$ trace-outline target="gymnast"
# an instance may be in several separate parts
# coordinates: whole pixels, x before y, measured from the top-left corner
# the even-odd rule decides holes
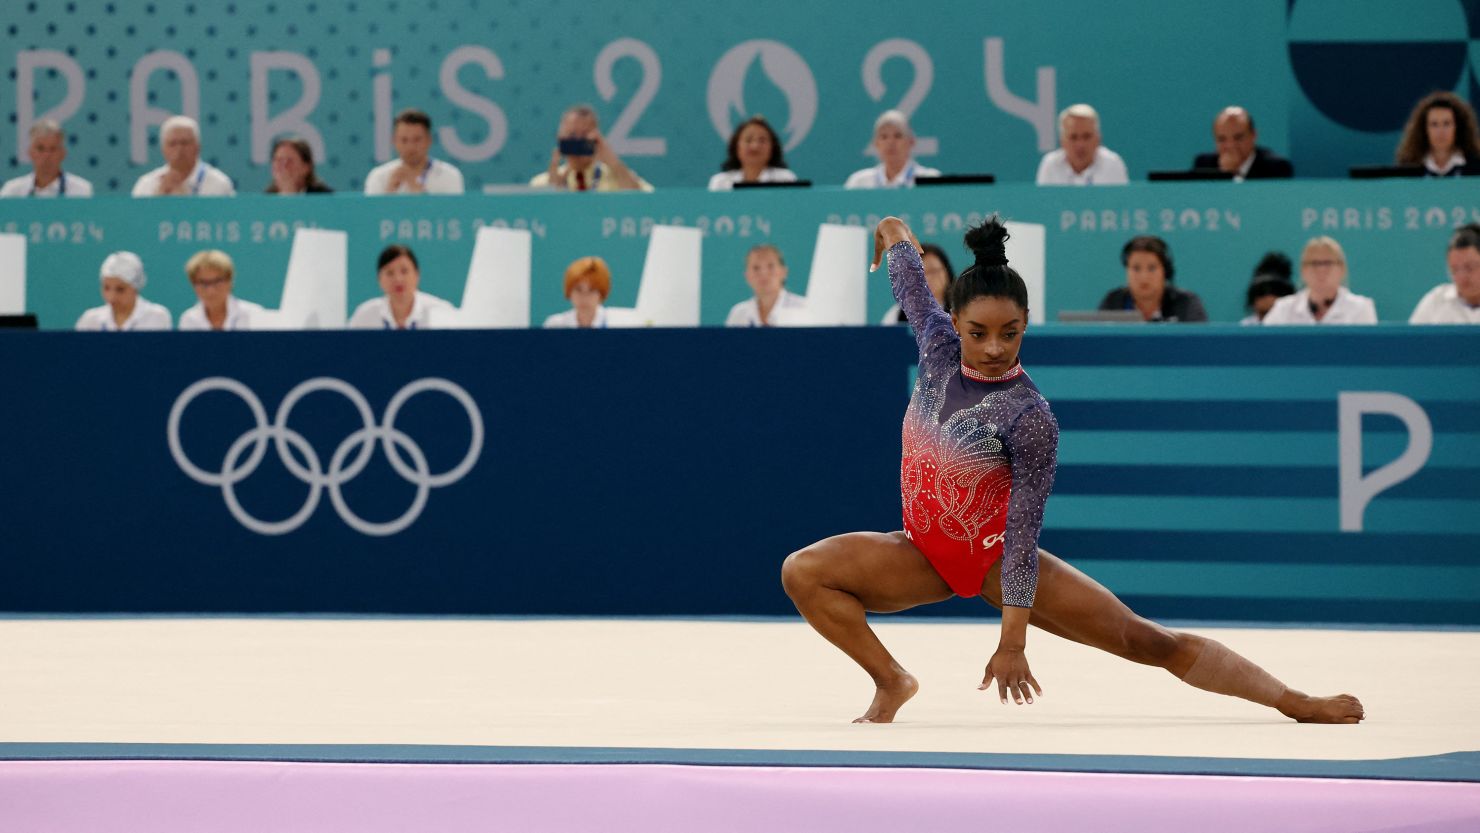
[[[1032,703],[1043,691],[1029,667],[1026,651],[1028,625],[1138,663],[1164,668],[1190,686],[1266,705],[1299,722],[1358,723],[1365,712],[1353,696],[1313,697],[1291,688],[1217,641],[1169,629],[1137,615],[1102,585],[1036,545],[1056,467],[1058,428],[1048,404],[1017,360],[1028,321],[1027,286],[1005,258],[1006,227],[994,216],[964,235],[976,261],[950,286],[951,312],[947,314],[931,293],[923,274],[918,240],[901,220],[888,216],[876,227],[873,269],[887,251],[892,292],[913,327],[919,351],[919,373],[904,421],[900,480],[904,530],[886,533],[854,532],[825,539],[788,556],[782,570],[783,585],[805,620],[870,674],[876,694],[858,723],[889,723],[918,689],[918,682],[889,653],[866,621],[866,612],[895,612],[957,596],[982,598],[1002,611],[1001,640],[986,667],[980,690],[989,690],[994,679],[1000,702]]]

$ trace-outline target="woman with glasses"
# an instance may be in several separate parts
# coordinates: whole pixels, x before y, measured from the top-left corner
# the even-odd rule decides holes
[[[1306,245],[1300,259],[1302,289],[1294,294],[1279,299],[1263,319],[1264,325],[1297,324],[1377,324],[1374,300],[1352,293],[1346,286],[1347,264],[1343,249],[1337,241],[1327,236],[1312,238]]]
[[[252,318],[263,313],[263,307],[252,302],[239,299],[232,294],[234,263],[228,254],[219,250],[203,250],[192,256],[186,263],[185,270],[199,301],[180,316],[179,329],[201,331],[252,330]]]

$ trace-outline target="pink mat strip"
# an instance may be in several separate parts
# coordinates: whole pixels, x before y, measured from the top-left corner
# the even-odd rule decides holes
[[[204,761],[21,761],[0,763],[0,830],[33,833],[106,833],[147,829],[156,833],[339,831],[370,833],[434,830],[444,833],[500,830],[658,833],[662,831],[877,831],[969,829],[1151,833],[1277,830],[1315,833],[1480,831],[1480,784],[1326,779],[865,768],[712,767],[661,765],[362,764]]]

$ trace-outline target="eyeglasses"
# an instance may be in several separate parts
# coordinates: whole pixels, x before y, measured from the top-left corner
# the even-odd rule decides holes
[[[209,279],[193,279],[192,284],[197,287],[202,288],[212,288],[230,282],[232,278],[223,276]]]
[[[1302,261],[1302,267],[1307,268],[1332,268],[1343,265],[1342,261],[1331,259],[1322,259],[1320,260],[1310,260]]]

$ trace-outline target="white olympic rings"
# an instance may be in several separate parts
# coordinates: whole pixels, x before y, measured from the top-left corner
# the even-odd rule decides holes
[[[208,377],[191,384],[176,398],[169,415],[167,429],[169,449],[183,472],[198,483],[220,487],[228,510],[246,528],[261,535],[282,535],[300,528],[315,511],[326,487],[333,507],[347,525],[368,536],[391,536],[408,528],[424,510],[431,489],[456,483],[474,467],[481,452],[484,439],[483,417],[475,401],[462,387],[444,378],[424,378],[408,383],[391,398],[381,422],[376,424],[368,401],[360,391],[343,380],[327,377],[312,378],[299,384],[285,396],[272,423],[268,423],[266,411],[257,395],[240,381],[225,377]],[[414,395],[429,391],[445,392],[463,406],[472,429],[468,451],[460,462],[446,472],[433,475],[421,446],[394,425],[400,410]],[[256,426],[239,436],[226,451],[220,472],[211,472],[197,466],[183,450],[179,428],[186,409],[202,392],[219,391],[236,394],[248,406]],[[341,491],[344,484],[358,476],[368,464],[378,439],[395,473],[417,488],[410,507],[401,516],[386,522],[369,522],[351,511]],[[257,470],[267,452],[269,439],[288,472],[311,488],[303,506],[287,519],[266,522],[251,515],[239,502],[235,487]],[[315,450],[303,435],[288,427],[288,418],[301,398],[319,390],[342,394],[356,410],[363,425],[343,440],[330,457],[327,472]]]

